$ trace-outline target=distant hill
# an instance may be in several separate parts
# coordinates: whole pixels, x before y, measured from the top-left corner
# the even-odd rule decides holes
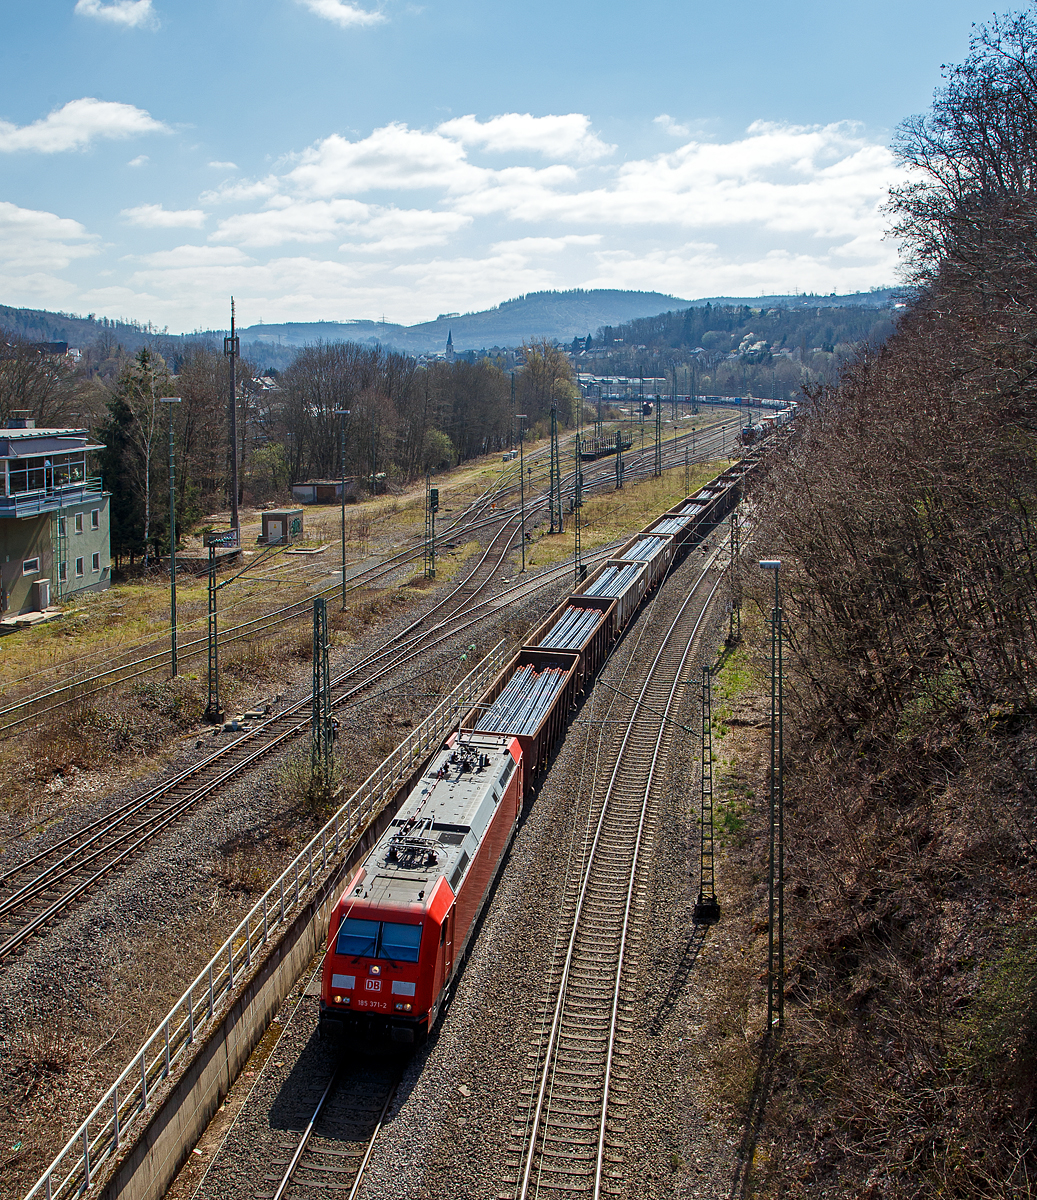
[[[756,309],[767,308],[803,309],[835,307],[860,307],[880,309],[889,308],[903,299],[907,289],[887,288],[876,288],[871,291],[838,295],[834,293],[824,295],[809,293],[746,297],[710,297],[692,301],[689,306],[702,307],[708,303],[716,307],[745,306]]]
[[[889,288],[844,295],[797,294],[748,297],[713,297],[689,301],[661,293],[608,289],[549,291],[526,294],[484,311],[441,315],[437,319],[410,326],[369,320],[268,323],[239,328],[243,351],[264,365],[286,366],[296,348],[319,340],[373,343],[416,355],[444,350],[449,334],[456,352],[514,346],[537,336],[567,341],[590,334],[596,336],[601,327],[617,327],[639,319],[705,305],[762,308],[809,309],[854,306],[889,310],[903,293]],[[131,353],[143,344],[156,344],[166,354],[177,344],[221,339],[224,331],[199,330],[179,335],[140,321],[107,319],[0,305],[0,327],[32,341],[67,341],[70,346],[85,347],[106,333]]]
[[[532,338],[544,336],[565,341],[595,333],[603,325],[613,325],[674,308],[687,307],[691,302],[661,293],[606,289],[590,290],[579,289],[561,292],[553,291],[527,294],[480,312],[441,315],[435,320],[409,326],[367,320],[254,325],[240,330],[243,342],[300,346],[319,339],[373,342],[416,354],[443,351],[449,334],[457,351],[482,348],[516,346]]]

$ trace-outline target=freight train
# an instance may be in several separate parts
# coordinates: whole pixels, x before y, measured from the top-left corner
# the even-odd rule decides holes
[[[405,1049],[424,1042],[448,998],[536,777],[543,771],[577,701],[649,592],[660,584],[678,556],[701,540],[738,503],[745,466],[739,463],[669,510],[602,563],[538,628],[478,700],[427,765],[386,830],[349,881],[332,912],[322,973],[320,1035],[366,1046],[396,1044]]]

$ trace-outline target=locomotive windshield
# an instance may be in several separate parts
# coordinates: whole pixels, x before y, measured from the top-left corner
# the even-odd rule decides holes
[[[336,943],[336,953],[343,956],[381,958],[397,962],[418,962],[422,926],[418,924],[405,924],[390,922],[383,922],[347,917],[341,922]]]

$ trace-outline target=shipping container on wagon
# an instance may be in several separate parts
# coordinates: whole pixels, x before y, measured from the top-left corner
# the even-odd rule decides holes
[[[462,732],[516,736],[522,749],[526,784],[547,765],[552,748],[565,729],[580,686],[580,657],[579,652],[523,647],[475,704],[462,721]]]
[[[527,637],[525,647],[556,650],[574,650],[580,654],[579,690],[583,691],[585,681],[595,675],[617,635],[617,619],[618,602],[615,598],[583,596],[571,596]]]
[[[623,630],[636,610],[647,589],[647,564],[610,559],[595,570],[573,593],[574,597],[593,596],[616,599],[618,603],[616,613],[617,630]]]
[[[672,563],[675,546],[672,536],[655,532],[646,531],[636,535],[615,553],[614,557],[618,560],[629,561],[645,561],[649,568],[647,586],[649,591],[661,582]]]

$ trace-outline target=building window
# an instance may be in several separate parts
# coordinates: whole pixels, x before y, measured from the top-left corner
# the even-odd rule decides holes
[[[82,577],[84,574],[84,557],[77,557],[75,561],[76,566],[75,569],[75,573],[77,577]]]
[[[40,559],[38,557],[23,561],[23,576],[38,573],[40,569]]]
[[[84,526],[83,513],[77,513],[75,516],[75,533],[80,534],[84,532]]]
[[[67,582],[67,562],[63,561],[59,563],[59,582]]]
[[[95,552],[92,556],[92,572],[100,572],[100,554]]]
[[[95,530],[99,529],[100,523],[100,515],[98,509],[93,509],[90,514],[90,525],[91,529]]]
[[[59,525],[59,536],[67,536],[67,516],[61,514],[58,519]]]

